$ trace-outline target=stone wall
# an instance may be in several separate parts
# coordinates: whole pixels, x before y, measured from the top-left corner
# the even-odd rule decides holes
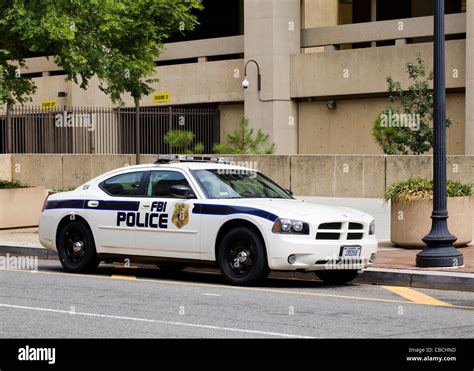
[[[291,188],[296,195],[314,196],[380,198],[386,187],[396,181],[414,177],[432,177],[432,156],[343,155],[242,155],[233,157],[237,164],[258,169],[286,188]],[[134,165],[135,155],[124,155],[14,154],[12,155],[0,155],[0,180],[18,180],[33,186],[43,186],[53,189],[75,187],[100,174],[124,166]],[[474,156],[448,156],[448,178],[474,184]],[[141,163],[152,163],[155,155],[141,155]]]

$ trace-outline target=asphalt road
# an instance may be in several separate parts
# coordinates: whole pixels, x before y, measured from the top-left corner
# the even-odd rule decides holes
[[[474,293],[351,284],[340,286],[327,286],[321,283],[278,279],[270,279],[262,287],[246,288],[227,286],[217,273],[183,272],[172,277],[163,275],[158,269],[128,268],[101,266],[95,275],[76,275],[63,272],[58,261],[40,261],[39,271],[0,271],[0,338],[32,338],[36,337],[93,338],[163,338],[277,338],[300,337],[333,338],[471,338],[474,333]]]

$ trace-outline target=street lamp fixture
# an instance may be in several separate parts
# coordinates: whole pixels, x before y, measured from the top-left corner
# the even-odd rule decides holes
[[[248,80],[247,79],[247,67],[250,62],[253,62],[257,67],[258,78],[257,81],[257,88],[260,93],[261,89],[261,80],[260,67],[258,63],[253,59],[251,59],[247,61],[244,68],[244,72],[245,78],[242,83],[242,87],[245,89],[247,89],[248,88],[250,84]]]
[[[446,152],[446,105],[445,70],[445,22],[444,0],[435,0],[434,33],[434,126],[433,181],[433,194],[432,227],[428,235],[422,239],[427,246],[423,251],[418,253],[416,257],[416,267],[454,267],[463,265],[463,255],[456,250],[453,245],[457,238],[449,232],[448,225],[447,195]]]

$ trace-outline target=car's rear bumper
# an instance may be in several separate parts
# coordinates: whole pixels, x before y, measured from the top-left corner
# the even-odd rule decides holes
[[[54,220],[50,217],[45,215],[44,211],[40,216],[39,223],[39,240],[42,246],[53,252],[57,252],[55,240],[55,230],[54,225],[55,227]]]

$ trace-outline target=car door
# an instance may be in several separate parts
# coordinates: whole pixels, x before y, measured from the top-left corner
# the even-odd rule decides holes
[[[86,200],[84,207],[90,221],[94,236],[96,245],[101,253],[120,254],[133,254],[135,246],[135,225],[139,208],[139,200],[138,195],[143,193],[146,171],[132,171],[112,176],[100,183],[99,187],[102,191],[98,197]]]
[[[149,173],[146,183],[146,196],[139,199],[140,225],[136,225],[136,249],[138,254],[173,258],[200,259],[200,239],[201,217],[197,214],[193,214],[192,210],[196,201],[195,197],[191,199],[180,197],[173,193],[172,186],[176,185],[189,186],[196,195],[196,191],[192,187],[185,173],[178,170],[154,170]]]

